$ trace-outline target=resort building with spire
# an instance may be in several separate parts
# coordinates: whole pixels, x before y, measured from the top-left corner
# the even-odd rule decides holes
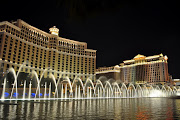
[[[87,43],[83,42],[76,41],[60,37],[59,34],[59,29],[54,26],[50,29],[50,34],[31,25],[20,19],[16,21],[10,22],[6,21],[0,22],[0,75],[2,76],[7,72],[8,68],[13,67],[15,70],[17,72],[22,64],[27,61],[30,64],[22,66],[21,72],[30,73],[34,70],[37,72],[38,76],[42,74],[44,70],[48,71],[44,73],[44,77],[47,77],[49,73],[52,73],[56,78],[60,76],[63,77],[67,76],[71,79],[73,79],[77,76],[85,80],[88,78],[95,79],[96,61],[96,50],[88,49],[87,47]]]

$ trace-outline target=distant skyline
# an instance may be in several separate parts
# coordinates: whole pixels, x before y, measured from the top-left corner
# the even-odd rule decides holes
[[[31,25],[36,27],[44,31],[49,32],[49,28],[53,26],[59,28],[60,32],[59,36],[70,39],[87,43],[89,49],[93,49],[97,50],[97,67],[110,66],[118,65],[124,61],[131,59],[138,54],[141,54],[147,56],[156,55],[162,53],[168,56],[169,69],[169,73],[175,78],[180,78],[180,74],[179,67],[180,69],[179,54],[180,48],[178,43],[179,35],[179,29],[177,29],[177,23],[178,10],[177,3],[169,2],[160,2],[154,1],[138,2],[107,0],[86,0],[88,1],[82,0],[76,1],[70,0],[69,4],[63,0],[56,0],[51,2],[36,3],[31,1],[24,3],[18,5],[16,2],[12,3],[8,3],[6,2],[2,3],[5,10],[8,5],[7,12],[1,12],[0,21],[9,21],[18,19],[22,19]]]

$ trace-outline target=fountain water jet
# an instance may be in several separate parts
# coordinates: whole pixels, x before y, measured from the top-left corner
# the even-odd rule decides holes
[[[86,87],[88,82],[90,82],[90,83],[93,88],[94,93],[95,95],[95,90],[92,80],[88,78],[86,81],[85,85],[84,86],[83,91],[84,93],[83,93],[85,97],[85,86]]]
[[[77,86],[76,84],[75,93],[75,98],[77,98]]]
[[[44,95],[44,99],[46,99],[47,93],[46,92],[47,86],[47,82],[45,82],[45,86]]]
[[[107,91],[107,97],[112,97],[113,95],[113,90],[111,85],[109,81],[106,81],[106,83],[105,87],[106,91]],[[110,89],[107,89],[106,89],[107,87],[109,84]]]
[[[67,83],[65,86],[65,100],[67,97]]]
[[[65,97],[62,95],[64,94],[63,91],[63,85],[62,83],[61,92],[61,98]]]
[[[80,87],[79,85],[78,92],[78,98],[81,98]]]
[[[4,100],[5,99],[5,95],[6,83],[6,78],[4,79],[3,88],[3,93],[2,91],[1,99]]]
[[[52,78],[53,82],[50,82],[49,86],[48,87],[47,82],[43,83],[44,89],[44,94],[42,98],[40,96],[42,96],[40,85],[41,85],[41,81],[45,73],[48,69],[44,70],[39,79],[37,73],[34,71],[30,72],[35,76],[37,83],[35,83],[31,81],[29,83],[29,89],[28,96],[26,92],[28,88],[28,81],[24,80],[24,85],[22,91],[24,92],[19,92],[18,93],[19,88],[17,90],[17,78],[19,74],[20,70],[19,70],[17,76],[13,68],[9,68],[9,72],[12,72],[14,78],[14,82],[13,87],[11,91],[10,99],[8,99],[5,96],[7,81],[6,77],[4,80],[1,98],[1,100],[5,99],[8,100],[12,100],[12,96],[16,99],[18,99],[18,94],[23,97],[19,99],[25,100],[29,100],[32,99],[36,100],[36,95],[40,94],[39,95],[39,100],[49,98],[50,100],[52,96],[52,92],[54,94],[53,99],[65,99],[72,99],[76,99],[89,98],[87,99],[96,98],[122,98],[137,97],[141,98],[142,97],[152,97],[157,92],[156,97],[168,97],[175,94],[179,93],[176,91],[180,91],[180,88],[178,88],[174,86],[162,85],[164,86],[157,86],[145,84],[141,86],[138,84],[134,84],[130,83],[128,87],[128,89],[124,82],[121,84],[121,88],[117,82],[114,82],[110,83],[110,80],[107,80],[102,83],[100,80],[104,80],[105,78],[100,79],[96,80],[96,83],[93,83],[91,79],[89,77],[86,81],[84,85],[82,81],[80,78],[75,77],[72,83],[69,78],[70,77],[65,77],[64,81],[68,82],[67,83],[63,85],[63,84],[59,85],[60,79],[61,81],[61,75],[64,73],[60,73],[60,74],[59,78],[55,78],[53,74],[48,75]],[[61,95],[58,94],[58,88],[61,88]],[[54,88],[51,84],[55,85],[55,91],[54,93]],[[16,91],[14,94],[14,89],[16,86]],[[49,89],[49,93],[47,95],[47,89]],[[23,65],[19,68],[22,69]],[[81,84],[77,84],[78,81]],[[46,96],[49,94],[49,97]],[[74,89],[74,94],[73,92]]]
[[[54,99],[55,97],[56,95],[58,99],[58,94],[56,81],[54,76],[55,75],[51,74],[50,75],[53,80],[55,86],[55,90]]]
[[[100,89],[102,88],[104,94],[105,89],[104,91],[104,88],[102,82],[98,79],[96,83],[95,90],[96,91],[98,85],[100,85],[101,88]],[[102,92],[102,90],[100,93],[101,96]],[[101,97],[104,96],[103,94]]]
[[[70,79],[68,78],[70,77],[66,77],[67,80],[70,87],[70,92],[69,96],[73,96],[73,91]],[[66,93],[67,95],[67,90],[65,91]],[[66,85],[67,85],[67,84],[66,83]],[[66,89],[67,89],[67,88],[66,87]],[[67,97],[67,96],[66,95],[66,97]]]
[[[137,97],[142,97],[143,92],[141,86],[138,84],[136,88],[136,92],[138,93],[136,93]]]
[[[26,80],[24,81],[24,85],[23,96],[23,100],[25,100],[26,87]]]
[[[50,81],[49,90],[49,100],[51,97],[51,83]]]
[[[10,99],[12,99],[13,92],[14,90],[15,85],[16,87],[16,93],[17,95],[18,94],[17,85],[17,77],[14,69],[13,68],[9,68],[9,72],[12,72],[14,78],[14,82],[13,87],[11,93]],[[18,96],[16,95],[16,100]],[[20,68],[23,66],[22,64]],[[19,72],[18,73],[19,75]]]
[[[16,86],[16,100],[18,98],[18,94],[17,85],[17,77],[18,77],[21,70],[25,64],[30,64],[28,63],[30,62],[27,61],[23,62],[23,63],[20,67],[17,73],[17,76],[14,69],[13,68],[9,68],[9,72],[12,72],[14,77],[14,82],[11,94],[10,99],[12,99],[13,91],[14,90],[14,86]]]
[[[28,99],[31,99],[31,87],[32,85],[30,80],[29,89],[29,94]]]
[[[116,93],[120,93],[121,95],[121,91],[119,85],[118,86],[117,82],[114,82],[113,84],[115,89],[117,86],[117,89],[115,90],[116,96],[116,97],[121,96]],[[115,86],[116,86],[116,87],[115,88]]]
[[[128,94],[128,90],[125,84],[123,82],[121,87],[122,95],[123,98],[130,96]]]

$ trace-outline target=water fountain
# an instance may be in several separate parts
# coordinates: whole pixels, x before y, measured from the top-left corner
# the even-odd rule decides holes
[[[63,91],[63,85],[62,83],[61,92],[61,98],[64,98],[64,91],[63,93],[64,89]]]
[[[5,77],[3,85],[3,89],[1,99],[4,100],[5,98],[5,93],[6,83],[6,79]]]
[[[30,80],[29,89],[28,98],[30,101],[31,97],[31,85],[32,85]]]
[[[44,99],[46,99],[47,93],[46,92],[47,86],[47,82],[45,82],[45,86],[44,95]]]
[[[49,89],[49,100],[51,97],[51,84],[50,82]]]
[[[25,79],[24,83],[23,96],[23,100],[25,100],[26,87],[26,81]]]
[[[16,76],[15,70],[12,68],[10,68],[9,71],[10,72],[12,73],[14,78],[14,82],[11,94],[10,99],[12,99],[14,88],[16,85],[16,93],[17,95],[18,94],[17,85],[17,77],[18,74],[19,76],[19,71],[20,71],[19,69],[18,73]],[[19,97],[16,95],[16,99]],[[21,70],[22,67],[20,67]]]
[[[172,86],[164,85],[160,86],[156,85],[156,86],[145,84],[141,85],[137,84],[137,85],[131,83],[127,85],[123,83],[118,84],[116,81],[112,82],[109,80],[102,81],[102,78],[98,79],[94,82],[89,78],[84,82],[84,80],[80,79],[79,77],[75,77],[73,81],[70,80],[67,76],[63,78],[60,77],[63,73],[56,79],[53,74],[49,74],[49,76],[52,80],[49,84],[45,81],[42,88],[41,87],[41,81],[44,75],[48,70],[48,69],[44,70],[39,79],[37,72],[33,71],[30,73],[35,77],[35,81],[37,82],[29,81],[28,83],[28,81],[24,79],[23,84],[22,92],[18,92],[18,84],[17,86],[18,78],[19,74],[22,68],[26,63],[24,63],[20,68],[16,75],[15,69],[11,68],[8,71],[12,73],[14,78],[14,82],[12,88],[8,88],[6,88],[7,81],[6,77],[4,78],[2,91],[0,91],[1,97],[0,101],[1,100],[19,100],[17,99],[24,100],[39,100],[44,99],[42,100],[51,99],[92,99],[113,98],[131,98],[152,97],[169,97],[176,94],[179,94],[180,88],[177,86]],[[9,89],[11,93],[8,93],[10,96],[5,95],[7,91],[7,89]],[[52,85],[56,86],[52,90]],[[37,86],[36,88],[32,88],[32,86]],[[15,91],[14,93],[14,89],[15,87]],[[34,89],[35,93],[33,91]]]

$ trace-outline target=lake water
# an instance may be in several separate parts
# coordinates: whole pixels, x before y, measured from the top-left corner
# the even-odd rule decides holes
[[[157,98],[130,98],[125,99],[120,98],[122,99],[102,99],[80,100],[66,100],[68,101],[62,100],[40,101],[41,102],[26,101],[11,101],[13,102],[17,102],[18,104],[19,105],[0,104],[0,119],[19,119],[17,120],[24,119],[30,120],[39,119],[45,119],[49,120],[58,119],[63,119],[67,120],[69,119],[80,120],[84,119],[88,120],[97,120],[102,119],[106,120],[110,119],[119,120],[130,120],[128,119],[136,120],[134,119],[143,120],[149,119],[152,120],[167,120],[180,119],[180,99]]]

